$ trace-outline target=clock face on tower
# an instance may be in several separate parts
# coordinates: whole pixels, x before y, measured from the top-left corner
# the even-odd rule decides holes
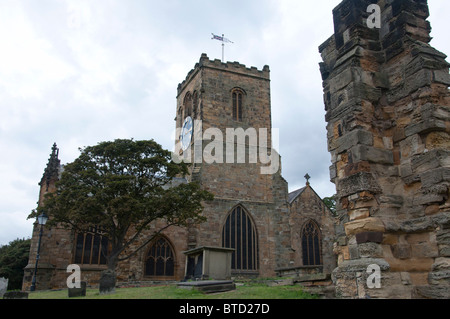
[[[189,146],[192,138],[193,132],[193,121],[191,117],[187,116],[183,124],[181,133],[180,138],[182,149],[184,152]]]

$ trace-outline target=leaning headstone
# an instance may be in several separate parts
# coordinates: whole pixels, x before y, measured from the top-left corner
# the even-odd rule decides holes
[[[6,293],[8,286],[8,279],[2,277],[1,279],[0,277],[0,298]]]
[[[3,295],[3,299],[28,299],[28,292],[18,291],[8,291]]]
[[[102,271],[100,280],[99,285],[99,290],[100,294],[108,294],[115,293],[116,275],[114,271],[107,269],[109,270]]]
[[[68,296],[69,298],[73,297],[77,297],[86,296],[86,287],[87,283],[85,281],[81,281],[80,284],[80,288],[68,288]]]

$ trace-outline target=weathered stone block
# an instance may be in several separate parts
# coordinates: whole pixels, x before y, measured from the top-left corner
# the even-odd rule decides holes
[[[419,134],[416,134],[409,136],[400,142],[400,147],[401,157],[404,158],[409,158],[415,155],[419,155],[423,153],[424,153],[425,147],[424,142],[423,144],[422,139]]]
[[[420,113],[422,119],[424,120],[429,118],[433,118],[446,121],[450,120],[450,110],[447,106],[438,104],[430,103],[426,103],[419,108],[419,115]]]
[[[446,182],[450,181],[450,168],[448,167],[440,167],[435,169],[427,171],[421,174],[420,175],[423,189],[424,188],[428,188],[433,186],[441,182],[447,181]]]
[[[380,204],[390,207],[400,208],[403,206],[403,202],[404,202],[403,196],[397,195],[383,195],[379,197]]]
[[[441,256],[450,257],[450,229],[445,229],[437,232],[436,236],[436,240],[438,245],[439,251],[439,255]]]
[[[392,253],[395,258],[402,259],[406,259],[411,257],[411,246],[407,244],[397,244],[391,246]]]
[[[348,99],[344,102],[338,103],[336,100],[336,104],[335,106],[333,102],[333,106],[327,111],[325,117],[328,122],[332,120],[333,119],[340,118],[344,118],[346,115],[351,114],[362,111],[362,104],[361,99],[360,97],[350,96],[347,93]]]
[[[337,75],[332,79],[330,81],[330,93],[334,93],[339,90],[343,88],[353,81],[353,71],[351,68],[347,69],[346,69],[341,73]]]
[[[383,256],[383,252],[382,247],[378,243],[372,242],[364,242],[366,243],[358,244],[358,248],[359,256],[362,258],[382,258]]]
[[[384,258],[388,261],[392,271],[398,271],[403,272],[401,271],[412,272],[429,272],[434,261],[434,258],[416,258],[410,257],[412,258],[401,259],[393,257],[387,256],[389,255],[384,254]]]
[[[347,196],[360,192],[364,191],[368,191],[374,194],[381,193],[381,188],[371,173],[363,172],[358,173],[345,178],[343,178],[337,181],[337,190],[339,190],[338,196],[342,197]]]
[[[360,144],[365,145],[369,145],[367,146],[373,145],[373,134],[370,132],[361,129],[357,129],[350,132],[343,137],[337,139],[332,141],[329,145],[329,151],[334,150],[338,154],[349,149],[353,146]]]
[[[433,81],[436,82],[444,84],[448,86],[450,86],[450,75],[448,71],[449,70],[437,70],[433,72]]]
[[[420,218],[415,218],[404,221],[397,221],[390,219],[384,219],[383,221],[387,232],[403,232],[408,234],[413,233],[423,232],[430,231],[434,230],[436,224],[435,223],[432,218],[428,217],[418,217]]]
[[[365,232],[383,232],[385,231],[385,227],[382,221],[378,218],[369,217],[364,219],[352,221],[347,223],[344,225],[346,234],[349,235],[354,235],[358,233]]]
[[[438,119],[431,118],[422,121],[418,123],[414,123],[410,125],[408,125],[405,129],[405,134],[406,136],[410,136],[414,134],[422,134],[433,131],[445,131],[446,129],[446,125],[445,121]]]
[[[358,145],[351,148],[352,158],[354,162],[364,161],[368,161],[373,163],[388,164],[394,164],[393,152],[390,150],[385,150],[372,147],[364,145]]]
[[[360,208],[358,209],[350,210],[348,213],[350,221],[351,220],[363,219],[370,216],[370,210],[367,208]]]
[[[446,270],[434,271],[429,274],[429,283],[433,285],[449,285],[449,291],[450,289],[450,269],[448,269]]]
[[[371,242],[376,243],[381,243],[383,240],[383,233],[381,232],[362,232],[357,234],[356,235],[356,241],[359,245],[360,244]]]
[[[434,149],[443,150],[445,149],[448,150],[450,149],[450,135],[446,132],[432,132],[428,134],[427,134],[425,142],[426,148],[431,151],[436,150]],[[450,166],[449,162],[450,160],[450,156],[447,156],[447,160],[445,166]]]
[[[381,258],[361,258],[356,260],[347,260],[341,263],[338,268],[334,269],[332,273],[332,278],[343,278],[347,276],[355,276],[357,272],[366,272],[369,265],[375,264],[379,266],[381,271],[385,271],[390,269],[389,263],[385,260]]]
[[[426,172],[432,169],[443,167],[450,167],[450,150],[439,149],[435,149],[419,155],[412,157],[411,162],[411,168],[414,172],[419,173]]]
[[[450,290],[448,286],[417,286],[414,290],[413,298],[418,298],[437,299],[450,299]]]

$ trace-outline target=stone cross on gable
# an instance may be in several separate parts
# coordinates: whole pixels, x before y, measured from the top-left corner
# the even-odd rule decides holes
[[[306,180],[306,184],[309,185],[309,179],[311,178],[308,173],[304,176]]]

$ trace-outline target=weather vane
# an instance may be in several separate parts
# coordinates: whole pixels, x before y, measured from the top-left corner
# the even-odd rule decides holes
[[[217,40],[218,40],[222,42],[222,62],[224,62],[224,51],[225,43],[234,43],[228,39],[224,37],[224,34],[221,35],[223,36],[219,36],[212,33],[212,36],[214,36],[210,39]]]

